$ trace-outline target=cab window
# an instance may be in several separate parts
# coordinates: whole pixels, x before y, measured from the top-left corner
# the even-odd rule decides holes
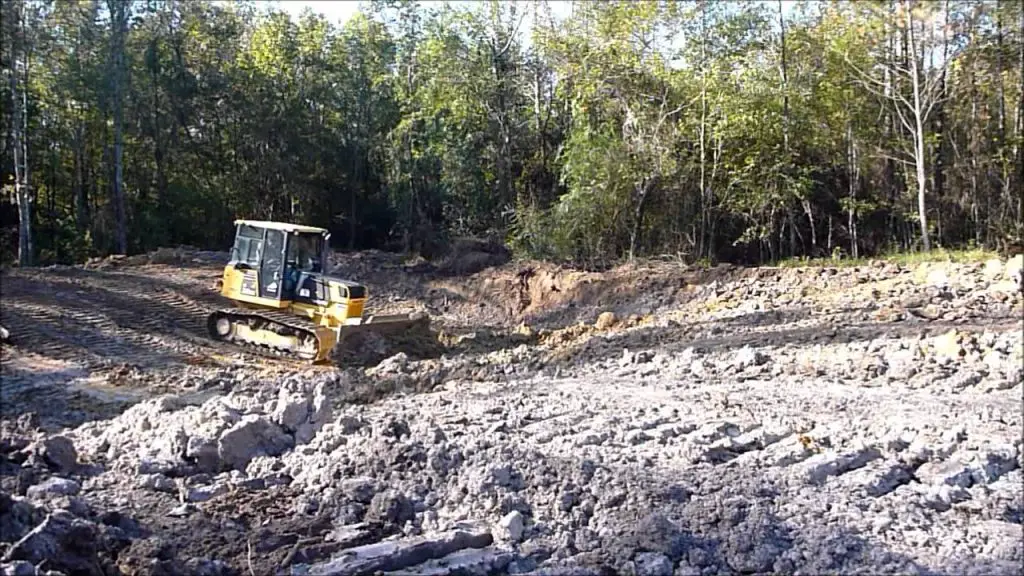
[[[261,229],[246,225],[242,225],[239,229],[234,245],[232,249],[231,261],[245,263],[255,267],[259,265],[263,240],[263,232]]]
[[[318,235],[306,234],[297,234],[290,239],[287,257],[288,264],[296,269],[307,272],[322,272],[323,265],[320,261],[321,257],[322,237]]]

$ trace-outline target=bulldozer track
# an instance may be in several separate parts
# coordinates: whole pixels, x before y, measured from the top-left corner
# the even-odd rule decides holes
[[[146,266],[125,271],[111,272],[71,268],[6,271],[0,278],[3,288],[0,298],[0,323],[10,331],[12,345],[36,354],[93,367],[115,364],[154,366],[216,362],[216,357],[255,356],[294,366],[311,366],[294,357],[259,348],[212,340],[207,332],[207,316],[215,310],[241,311],[225,307],[226,302],[211,287],[209,279],[217,274],[218,269],[183,270],[165,266]]]
[[[244,308],[232,307],[223,307],[210,311],[223,316],[231,317],[236,321],[248,318],[257,318],[276,323],[298,332],[302,332],[316,339],[315,333],[311,329],[313,324],[296,321],[297,317],[286,313],[270,310],[248,310]],[[273,348],[262,346],[241,340],[232,342],[247,350],[277,358],[288,358],[301,361],[310,361],[312,358]]]

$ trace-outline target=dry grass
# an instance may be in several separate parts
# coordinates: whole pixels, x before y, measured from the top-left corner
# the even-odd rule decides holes
[[[906,252],[885,254],[869,258],[796,258],[784,260],[778,263],[778,267],[843,267],[862,266],[874,262],[881,261],[910,266],[932,262],[977,263],[1000,257],[995,251],[977,248],[960,250],[948,250],[939,248],[928,252]]]

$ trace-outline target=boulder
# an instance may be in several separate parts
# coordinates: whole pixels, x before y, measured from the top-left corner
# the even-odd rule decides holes
[[[673,564],[671,560],[663,554],[654,552],[640,552],[636,557],[634,561],[636,574],[639,576],[673,576]]]
[[[28,488],[26,496],[31,499],[37,499],[55,495],[64,496],[72,496],[76,494],[80,491],[81,487],[79,483],[73,480],[57,477],[52,477],[44,481]]]
[[[496,539],[512,543],[516,543],[520,541],[524,535],[525,525],[523,514],[517,510],[513,510],[500,519],[494,533]]]
[[[251,459],[259,455],[270,456],[277,456],[293,446],[292,438],[283,432],[277,425],[263,417],[255,414],[250,414],[245,416],[237,423],[222,433],[217,443],[218,453],[222,466],[228,469],[244,470]]]
[[[70,512],[63,510],[54,510],[42,522],[10,547],[2,559],[3,562],[24,561],[37,565],[45,561],[48,568],[71,574],[80,574],[84,576],[102,576],[103,572],[97,558],[99,535],[95,524],[75,517]]]
[[[304,395],[292,393],[286,389],[282,388],[275,408],[272,414],[273,421],[286,431],[294,433],[299,427],[302,424],[308,420],[310,409],[310,401]]]
[[[1024,282],[1024,254],[1018,254],[1007,260],[1004,270],[1004,274],[1008,280],[1015,282],[1018,287],[1021,287]]]
[[[72,472],[78,467],[78,455],[74,443],[67,436],[55,435],[46,438],[35,443],[32,449],[33,453],[40,458],[49,466],[61,472]]]
[[[440,534],[405,539],[385,541],[347,549],[343,555],[336,559],[312,565],[302,571],[308,575],[360,576],[401,570],[466,549],[480,549],[491,545],[493,541],[490,532],[478,526],[468,526]]]
[[[614,312],[606,311],[599,315],[594,325],[599,330],[606,330],[614,326],[617,322],[617,318]]]

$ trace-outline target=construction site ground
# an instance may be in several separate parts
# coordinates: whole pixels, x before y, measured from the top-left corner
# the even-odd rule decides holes
[[[788,268],[693,267],[670,261],[640,263],[597,273],[532,262],[442,268],[376,251],[335,255],[334,274],[368,284],[371,314],[424,310],[432,319],[432,334],[352,342],[353,350],[324,367],[247,351],[206,337],[205,312],[226,305],[215,289],[227,254],[170,248],[139,257],[101,259],[84,266],[4,270],[0,275],[0,323],[8,333],[0,362],[0,563],[3,574],[691,574],[820,573],[1019,574],[1024,557],[1022,257],[978,263]],[[486,253],[467,257],[486,264]]]

